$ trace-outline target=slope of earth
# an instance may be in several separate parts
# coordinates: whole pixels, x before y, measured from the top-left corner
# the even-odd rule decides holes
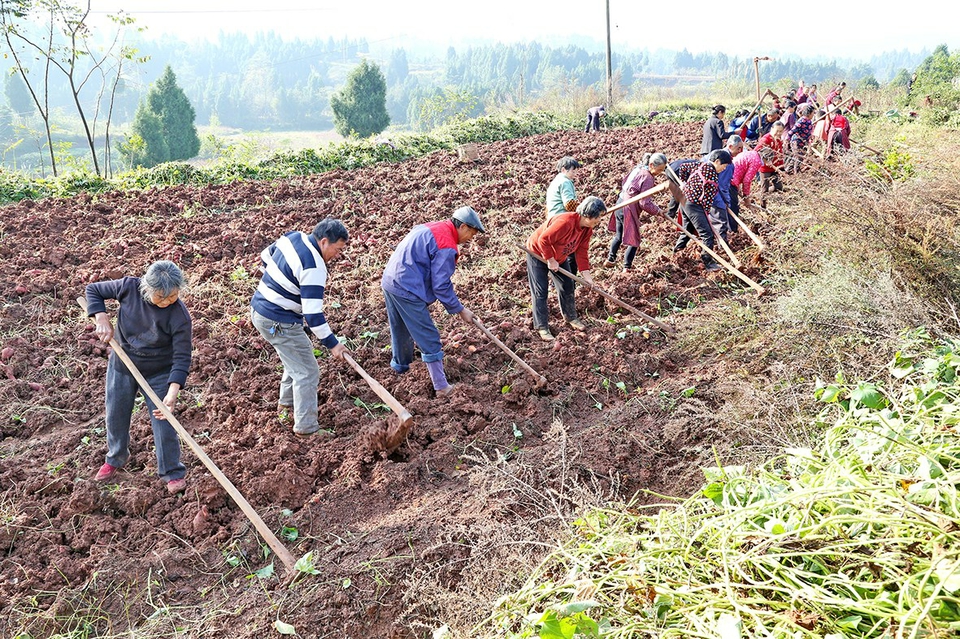
[[[582,161],[577,190],[614,203],[622,179],[645,151],[663,151],[672,159],[696,153],[701,127],[695,124],[613,130],[594,135],[568,132],[482,145],[479,163],[460,163],[453,154],[436,153],[415,161],[278,181],[161,189],[5,206],[0,223],[0,374],[0,634],[42,636],[86,628],[89,636],[261,637],[278,618],[308,637],[423,636],[457,610],[467,626],[490,599],[510,586],[523,559],[510,549],[520,533],[547,549],[567,517],[592,500],[629,497],[641,488],[682,496],[703,452],[735,435],[720,428],[717,415],[744,365],[688,361],[659,333],[596,294],[578,291],[578,308],[589,329],[581,335],[563,326],[554,298],[550,300],[556,347],[534,338],[521,244],[543,217],[544,194],[559,158],[569,154]],[[195,323],[194,364],[177,417],[298,558],[311,550],[317,575],[301,575],[291,587],[281,581],[284,566],[265,552],[249,521],[186,447],[189,487],[185,495],[169,496],[157,479],[149,425],[141,409],[133,416],[132,459],[116,484],[101,487],[90,480],[104,456],[103,387],[107,353],[75,302],[88,282],[141,273],[157,259],[170,259],[183,267],[191,284],[184,297]],[[308,231],[326,214],[340,217],[351,231],[350,248],[331,268],[327,316],[362,366],[414,414],[417,423],[406,442],[388,457],[369,445],[388,422],[388,412],[358,374],[321,352],[321,424],[330,434],[300,439],[276,421],[279,359],[252,328],[248,315],[261,250],[289,229]],[[502,340],[549,380],[543,389],[479,331],[435,309],[447,356],[447,373],[458,388],[450,399],[435,399],[422,363],[400,378],[389,369],[389,334],[378,280],[391,250],[413,225],[446,217],[461,204],[478,209],[489,232],[462,250],[455,282],[460,297]],[[684,310],[724,298],[750,308],[758,299],[735,279],[704,277],[695,249],[671,255],[676,231],[661,219],[647,221],[634,272],[597,272],[600,285],[637,308],[688,329]],[[599,265],[611,235],[599,226],[590,257]],[[736,236],[733,246],[749,264],[749,240]]]

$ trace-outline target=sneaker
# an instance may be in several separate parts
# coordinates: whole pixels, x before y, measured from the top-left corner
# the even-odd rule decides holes
[[[104,463],[95,476],[94,480],[98,482],[105,482],[111,480],[116,474],[119,468],[106,463]]]
[[[633,265],[624,265],[623,267],[623,271],[626,272],[628,272],[634,270],[634,269]]]
[[[293,411],[293,407],[280,404],[277,405],[277,416],[278,420],[282,425],[290,427],[294,426]]]
[[[167,489],[169,493],[174,494],[184,491],[186,487],[186,481],[183,477],[179,479],[170,480],[167,484]]]
[[[719,264],[714,262],[705,266],[705,272],[714,272],[724,270]]]
[[[577,319],[567,321],[567,324],[572,328],[578,331],[583,331],[587,329],[584,323],[578,319]]]
[[[542,341],[547,342],[551,342],[555,340],[555,338],[552,334],[548,328],[538,329],[538,334]]]
[[[616,265],[615,261],[607,260],[603,263],[602,268],[608,268],[606,269],[614,268]]]

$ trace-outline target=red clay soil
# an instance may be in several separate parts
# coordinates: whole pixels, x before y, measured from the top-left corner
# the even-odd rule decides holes
[[[666,338],[600,297],[579,290],[577,305],[589,328],[582,335],[562,325],[555,299],[549,300],[557,346],[539,342],[533,331],[521,243],[544,216],[544,194],[559,158],[570,154],[585,164],[576,182],[579,195],[596,194],[612,206],[623,178],[644,151],[663,151],[672,159],[696,153],[701,125],[661,125],[588,134],[567,132],[481,145],[479,163],[463,163],[447,151],[399,164],[269,182],[172,188],[20,203],[3,208],[0,225],[0,576],[0,636],[26,629],[36,637],[64,631],[85,615],[97,637],[136,629],[162,606],[186,619],[206,619],[192,637],[266,637],[275,618],[294,625],[302,636],[375,637],[426,636],[442,611],[418,601],[409,578],[421,565],[437,566],[437,582],[454,592],[465,578],[460,569],[490,523],[520,516],[470,479],[479,459],[536,465],[557,456],[560,438],[577,451],[570,472],[623,500],[644,487],[677,495],[691,490],[689,462],[718,436],[712,412],[724,399],[711,389],[726,373],[669,353]],[[192,286],[183,296],[195,322],[194,363],[177,417],[271,527],[299,536],[286,544],[296,558],[312,550],[319,575],[301,577],[292,590],[281,585],[283,565],[265,554],[249,521],[187,448],[188,484],[186,495],[169,496],[157,478],[149,425],[142,409],[134,416],[132,458],[115,485],[103,487],[90,480],[105,455],[103,392],[107,354],[75,302],[88,282],[136,274],[157,259],[171,259],[184,269]],[[287,230],[308,230],[328,213],[341,218],[352,233],[346,257],[332,265],[327,297],[329,322],[348,340],[358,362],[416,416],[411,436],[387,458],[367,444],[390,416],[364,381],[344,363],[321,356],[320,425],[333,434],[300,439],[276,420],[279,360],[247,319],[260,251]],[[461,204],[478,209],[489,232],[463,249],[455,282],[460,297],[502,340],[549,380],[544,389],[476,329],[435,309],[445,348],[448,377],[458,386],[450,399],[435,398],[422,363],[400,377],[389,368],[389,331],[378,281],[391,250],[413,225],[446,217]],[[596,273],[601,286],[647,313],[684,325],[671,311],[722,297],[756,298],[734,279],[705,277],[695,248],[674,256],[669,252],[677,232],[662,219],[645,223],[636,271]],[[661,399],[696,383],[698,408],[685,420],[668,415]],[[611,236],[600,226],[590,256],[599,267]],[[533,490],[547,492],[567,479],[545,476]],[[273,579],[244,578],[274,562]],[[747,238],[736,237],[733,247],[749,258]]]

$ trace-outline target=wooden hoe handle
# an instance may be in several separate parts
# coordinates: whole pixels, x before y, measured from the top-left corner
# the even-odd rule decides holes
[[[546,384],[546,378],[542,375],[538,373],[531,367],[511,349],[499,339],[474,315],[473,321],[476,326],[502,350],[506,353],[519,365],[532,376],[537,379],[537,385],[541,386]]]
[[[367,383],[381,399],[399,418],[402,425],[406,427],[412,424],[413,417],[401,403],[384,387],[376,380],[372,377],[358,364],[348,352],[344,352],[343,357]]]
[[[656,319],[623,301],[593,284],[561,267],[557,271],[592,290],[596,292],[605,298],[643,319],[652,323],[660,328],[668,335],[674,335],[676,331],[672,326]],[[532,252],[523,245],[519,245],[520,248],[536,259],[544,263],[548,263],[544,258]],[[665,183],[659,186],[665,186]]]

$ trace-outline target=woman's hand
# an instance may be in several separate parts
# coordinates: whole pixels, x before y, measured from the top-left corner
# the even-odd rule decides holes
[[[162,402],[168,409],[172,414],[176,405],[179,391],[180,389],[180,385],[175,383],[171,383],[166,394],[162,401]],[[153,417],[159,420],[166,421],[166,418],[159,407],[154,409],[153,413]]]
[[[551,257],[547,261],[547,265],[549,270],[553,271],[557,271],[560,267],[559,262],[555,259]]]
[[[95,333],[100,342],[109,343],[114,335],[114,330],[109,317],[106,312],[100,312],[95,315]]]

